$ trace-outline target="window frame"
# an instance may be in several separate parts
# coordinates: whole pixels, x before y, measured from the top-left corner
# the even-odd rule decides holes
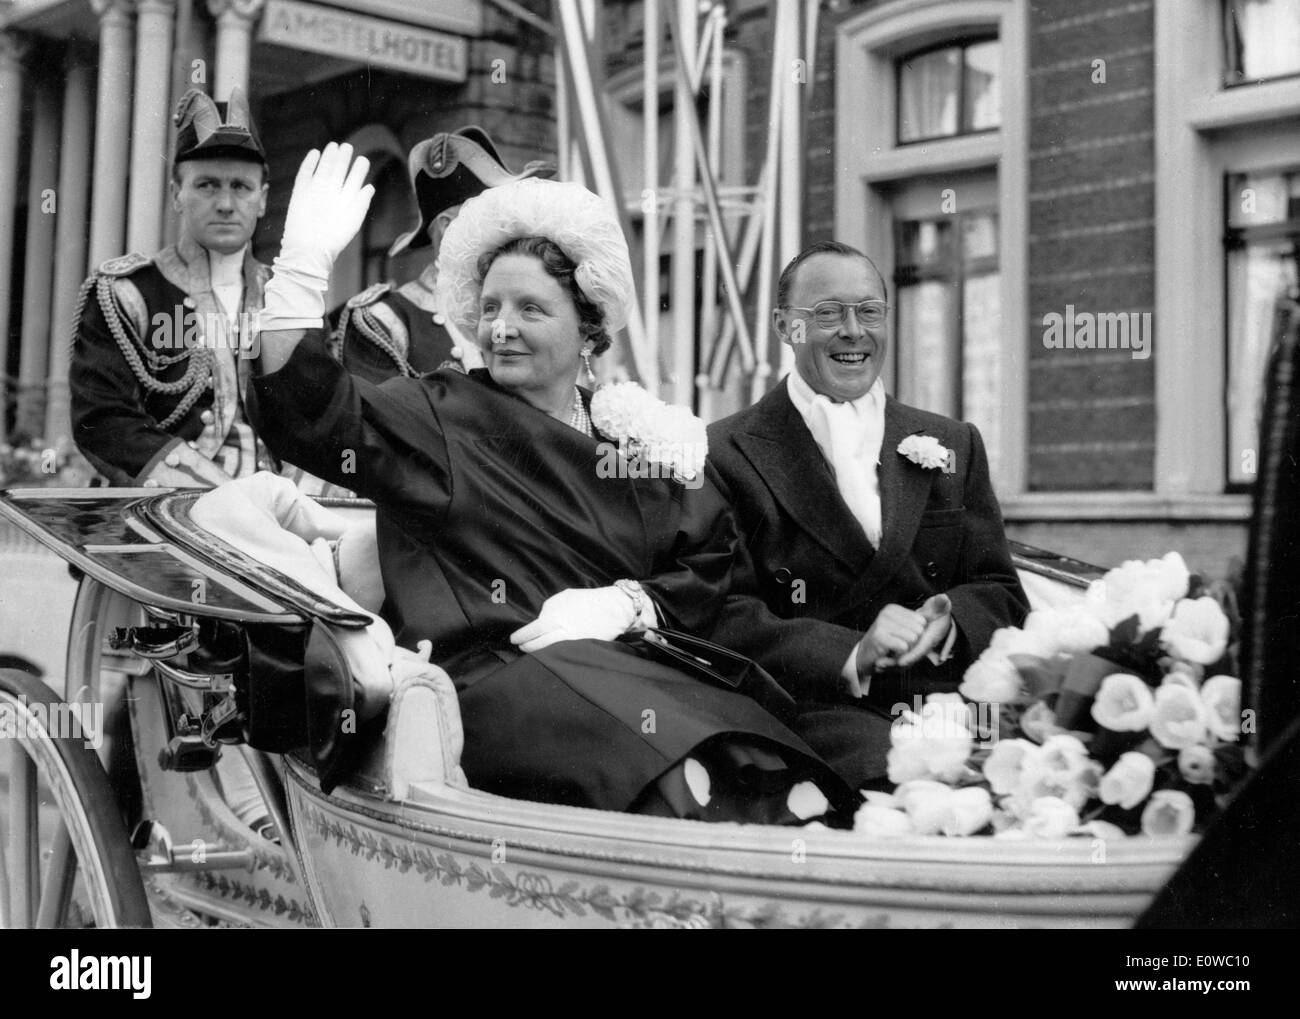
[[[1155,252],[1156,276],[1154,353],[1156,392],[1155,498],[1172,500],[1190,516],[1207,506],[1220,506],[1242,520],[1250,515],[1249,497],[1228,487],[1227,348],[1227,302],[1225,181],[1227,173],[1254,173],[1300,162],[1300,113],[1300,77],[1293,76],[1234,86],[1225,85],[1225,47],[1221,4],[1154,0],[1155,46]],[[1169,53],[1179,53],[1178,60],[1158,59]],[[1205,351],[1217,349],[1221,356],[1206,358]]]
[[[895,99],[895,145],[900,146],[932,143],[936,141],[989,133],[998,133],[1001,129],[1001,124],[988,128],[963,130],[962,125],[966,110],[967,70],[967,51],[973,46],[989,42],[1000,41],[998,35],[978,32],[968,36],[942,40],[905,53],[895,59],[894,95]],[[903,65],[912,60],[949,49],[958,49],[961,55],[956,102],[957,106],[958,129],[953,133],[902,139],[902,104],[900,100],[902,93]],[[1002,85],[999,80],[999,94]]]
[[[1278,175],[1300,177],[1300,161],[1279,165],[1258,167],[1248,171],[1228,169],[1222,174],[1223,220],[1221,255],[1223,267],[1222,367],[1223,377],[1221,404],[1224,425],[1221,438],[1224,460],[1223,486],[1226,494],[1248,494],[1254,486],[1249,482],[1234,482],[1231,478],[1231,460],[1235,452],[1230,446],[1231,430],[1230,391],[1232,355],[1231,326],[1228,313],[1231,307],[1231,277],[1228,271],[1229,257],[1234,250],[1240,251],[1272,241],[1291,241],[1300,249],[1300,213],[1270,223],[1245,226],[1231,226],[1228,212],[1233,196],[1231,182],[1234,177]]]
[[[892,277],[895,261],[890,189],[927,177],[973,171],[994,171],[997,200],[1001,314],[1009,353],[1004,363],[1000,427],[1003,436],[1000,463],[993,481],[1000,498],[1025,492],[1027,471],[1028,366],[1028,109],[1025,89],[1005,87],[1028,79],[1028,11],[1021,0],[888,0],[843,21],[836,29],[836,160],[835,199],[836,238],[865,250]],[[940,138],[920,145],[896,142],[898,96],[895,60],[926,45],[976,37],[1000,40],[1000,128]],[[886,96],[888,101],[863,103],[862,95]],[[886,378],[898,370],[897,356]]]
[[[967,280],[991,273],[1001,273],[998,254],[968,260],[965,251],[965,228],[971,217],[992,215],[995,219],[1000,217],[997,208],[976,206],[957,213],[950,219],[934,215],[923,218],[901,217],[895,219],[895,251],[899,248],[899,238],[905,223],[950,223],[952,227],[951,246],[944,269],[939,270],[908,266],[913,271],[904,277],[903,267],[896,258],[893,266],[891,288],[893,295],[893,336],[900,336],[903,324],[901,318],[904,306],[903,288],[934,281],[950,283],[959,316],[965,315]],[[952,347],[951,360],[947,367],[957,406],[954,418],[965,420],[969,411],[964,384],[966,369],[966,333],[964,327],[958,335],[944,337]],[[894,362],[894,391],[901,390],[901,351],[896,344]]]
[[[1233,68],[1229,32],[1231,21],[1229,16],[1231,0],[1220,0],[1221,28],[1223,68],[1222,81],[1225,88],[1231,89],[1254,86],[1270,82],[1300,78],[1300,64],[1293,70],[1285,73],[1262,78],[1250,78],[1245,76],[1244,72]]]

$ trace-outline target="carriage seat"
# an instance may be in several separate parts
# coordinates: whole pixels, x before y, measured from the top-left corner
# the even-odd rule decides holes
[[[191,521],[245,555],[272,568],[339,606],[368,614],[372,622],[360,630],[329,626],[309,640],[304,666],[307,671],[330,669],[344,673],[357,693],[357,721],[375,730],[387,710],[382,739],[363,749],[357,768],[393,798],[403,798],[412,782],[442,782],[462,787],[467,785],[459,760],[464,741],[454,686],[444,670],[429,661],[431,643],[422,641],[418,652],[397,646],[387,623],[376,614],[384,599],[373,516],[354,525],[302,494],[288,479],[264,472],[225,484],[196,498],[189,510]]]

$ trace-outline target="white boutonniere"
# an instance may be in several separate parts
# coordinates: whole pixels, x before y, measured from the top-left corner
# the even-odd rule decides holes
[[[657,468],[663,468],[667,476],[684,483],[694,482],[701,475],[707,453],[706,425],[686,407],[667,404],[651,395],[633,381],[603,385],[594,395],[591,402],[591,419],[596,428],[605,435],[616,440],[620,457],[628,461],[645,463],[654,468],[647,476],[661,476]]]
[[[950,473],[955,467],[955,456],[953,451],[944,446],[934,437],[922,434],[915,434],[906,437],[897,448],[898,453],[925,469],[943,469]]]

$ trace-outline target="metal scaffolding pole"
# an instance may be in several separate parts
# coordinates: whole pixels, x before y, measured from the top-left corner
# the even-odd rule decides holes
[[[688,60],[694,55],[697,43],[698,21],[694,0],[676,0],[673,24],[678,62],[675,75],[674,106],[674,186],[671,277],[672,281],[671,306],[673,328],[671,370],[672,391],[676,402],[694,406],[695,342],[696,323],[695,208],[696,162],[694,156],[690,116],[694,113],[695,94],[691,87]]]
[[[576,0],[557,0],[555,12],[559,25],[557,41],[563,48],[566,83],[577,111],[578,148],[582,153],[588,174],[588,186],[612,205],[626,236],[630,233],[617,167],[612,158],[607,141],[609,135],[601,102],[602,94],[596,83],[596,75],[603,72],[603,55]],[[657,392],[658,376],[652,351],[647,351],[640,307],[634,301],[627,327],[634,368],[640,380],[650,392]]]
[[[769,322],[777,260],[791,258],[802,244],[802,124],[813,54],[802,54],[801,38],[816,40],[816,2],[774,0],[771,14],[773,35],[767,143],[759,179],[755,187],[727,189],[725,214],[718,179],[722,154],[722,97],[726,17],[724,5],[701,6],[694,0],[645,0],[641,86],[643,185],[640,196],[626,195],[619,189],[618,162],[606,124],[608,98],[599,86],[604,66],[603,43],[583,5],[591,0],[555,0],[557,63],[562,69],[559,120],[561,161],[571,178],[581,174],[590,186],[617,206],[627,229],[629,202],[638,201],[643,219],[640,313],[629,326],[633,371],[652,392],[669,380],[673,400],[699,407],[707,389],[723,388],[734,351],[751,399],[761,395],[783,353],[770,342]],[[660,178],[661,31],[665,18],[671,31],[673,78],[673,175],[666,191]],[[659,328],[659,263],[665,248],[670,254],[671,337],[661,338]],[[702,127],[697,103],[708,85],[707,120]],[[744,306],[746,293],[755,298],[753,330]],[[728,241],[728,219],[742,237],[737,248]],[[703,245],[703,269],[697,269],[696,252]]]
[[[643,296],[646,346],[657,368],[659,363],[660,287],[660,211],[658,165],[659,99],[659,48],[661,21],[658,0],[644,0],[643,77],[643,172],[642,213]]]

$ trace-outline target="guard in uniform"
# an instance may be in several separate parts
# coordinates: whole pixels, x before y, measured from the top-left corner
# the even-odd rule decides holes
[[[555,165],[539,161],[530,162],[519,175],[509,173],[487,133],[475,125],[449,133],[440,133],[417,144],[409,154],[408,167],[420,214],[418,226],[398,238],[389,251],[390,258],[409,250],[430,247],[432,257],[419,277],[397,288],[390,283],[375,284],[346,303],[333,337],[334,351],[348,371],[377,384],[397,375],[413,376],[434,370],[449,358],[459,339],[448,330],[454,329],[435,308],[433,299],[438,249],[443,232],[466,200],[493,186],[528,177],[554,177]]]
[[[78,300],[70,380],[75,443],[111,485],[205,487],[275,466],[246,420],[243,396],[256,348],[256,321],[270,269],[252,258],[248,244],[267,204],[267,165],[244,94],[236,88],[228,103],[217,103],[199,90],[189,90],[176,112],[177,135],[170,194],[181,223],[178,242],[152,255],[130,254],[104,262],[83,284]]]

